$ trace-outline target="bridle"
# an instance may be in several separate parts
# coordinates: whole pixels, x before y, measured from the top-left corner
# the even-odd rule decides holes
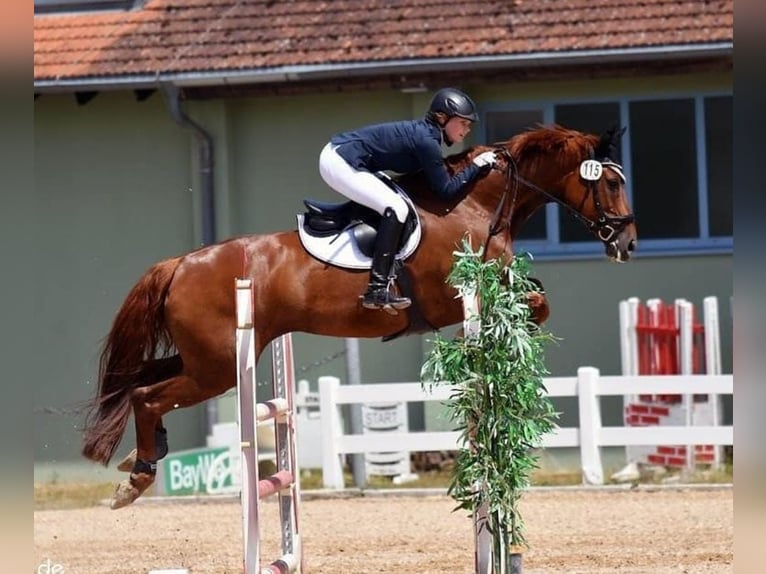
[[[491,237],[505,230],[509,230],[520,184],[542,194],[565,208],[584,224],[590,231],[595,233],[602,242],[608,244],[627,226],[635,221],[635,217],[632,213],[622,216],[617,216],[609,214],[605,211],[601,203],[597,184],[601,177],[601,171],[596,169],[598,175],[587,175],[581,167],[580,174],[581,178],[587,181],[588,193],[584,196],[580,205],[580,209],[591,194],[598,217],[595,221],[587,217],[555,195],[520,176],[510,152],[505,148],[499,148],[494,151],[505,159],[505,166],[504,173],[506,184],[505,189],[491,220],[489,227],[488,243]],[[600,160],[593,160],[593,149],[589,152],[591,159],[582,163],[593,169],[596,163],[603,168],[608,168],[618,174],[624,185],[626,180],[621,166],[607,158]],[[508,216],[502,217],[506,202],[510,200],[510,205]]]

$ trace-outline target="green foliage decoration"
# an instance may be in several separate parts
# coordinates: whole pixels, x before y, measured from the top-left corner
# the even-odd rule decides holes
[[[466,332],[463,337],[448,339],[438,333],[421,372],[422,385],[427,389],[435,385],[449,385],[453,390],[448,404],[450,415],[460,431],[465,446],[459,450],[449,494],[459,503],[455,510],[463,509],[474,515],[481,506],[487,509],[487,526],[493,538],[495,572],[502,572],[499,563],[511,547],[528,546],[523,534],[523,522],[518,506],[520,496],[529,483],[530,472],[539,466],[533,449],[540,446],[543,436],[554,428],[558,416],[546,394],[542,378],[548,374],[544,364],[544,345],[555,338],[533,322],[527,294],[541,289],[530,277],[531,259],[527,254],[516,255],[510,264],[497,259],[483,261],[482,250],[474,253],[468,240],[464,238],[461,251],[455,251],[453,265],[446,282],[457,289],[459,296],[477,295],[480,302],[478,316],[467,317],[468,322],[480,322],[478,333]]]

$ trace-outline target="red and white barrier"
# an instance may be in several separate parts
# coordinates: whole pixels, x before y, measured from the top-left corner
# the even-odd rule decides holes
[[[242,488],[241,492],[244,538],[244,574],[272,574],[299,573],[303,570],[301,546],[298,524],[298,510],[300,498],[299,475],[296,452],[293,391],[295,386],[291,336],[287,334],[272,342],[273,372],[272,377],[274,399],[261,403],[256,402],[255,359],[255,342],[252,281],[248,279],[236,279],[237,322],[236,339],[238,374],[237,390],[242,457]],[[274,494],[278,495],[282,542],[282,557],[261,568],[260,555],[260,500]],[[263,479],[259,478],[258,461],[257,426],[258,422],[273,419],[274,423],[277,473]]]
[[[670,304],[654,298],[643,303],[636,297],[619,302],[621,344],[622,374],[626,376],[645,375],[662,375],[721,374],[720,338],[717,297],[704,298],[704,318],[702,323],[696,321],[694,304],[680,298]],[[694,426],[721,425],[720,396],[708,394],[678,395],[663,394],[625,395],[624,418],[626,426]],[[674,467],[693,467],[697,464],[719,465],[722,459],[721,448],[713,445],[659,445],[655,446],[627,446],[626,451],[628,461]]]

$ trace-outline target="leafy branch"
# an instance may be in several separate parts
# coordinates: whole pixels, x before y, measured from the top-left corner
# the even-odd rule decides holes
[[[466,332],[463,337],[447,339],[438,334],[420,374],[424,387],[446,384],[453,389],[449,403],[450,416],[457,425],[466,446],[460,449],[449,493],[458,503],[456,509],[464,509],[473,515],[483,506],[487,508],[487,526],[495,541],[495,560],[511,546],[527,545],[523,532],[523,521],[518,508],[520,496],[529,483],[530,472],[539,466],[533,449],[540,446],[543,436],[554,428],[558,414],[554,411],[543,384],[543,376],[548,374],[544,364],[544,345],[555,338],[533,322],[526,295],[541,288],[529,278],[532,263],[528,254],[518,255],[508,264],[497,259],[483,261],[481,248],[475,253],[466,238],[460,251],[455,252],[453,266],[447,280],[462,297],[477,296],[480,302],[478,315],[467,317],[467,322],[479,322],[478,332]]]

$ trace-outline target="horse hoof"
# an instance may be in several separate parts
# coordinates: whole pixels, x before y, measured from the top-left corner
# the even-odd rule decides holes
[[[117,466],[118,471],[128,472],[132,471],[133,468],[137,459],[137,449],[134,448]]]
[[[111,505],[111,509],[118,509],[127,506],[136,500],[141,494],[139,490],[135,486],[134,487],[128,479],[118,484],[114,493]]]

